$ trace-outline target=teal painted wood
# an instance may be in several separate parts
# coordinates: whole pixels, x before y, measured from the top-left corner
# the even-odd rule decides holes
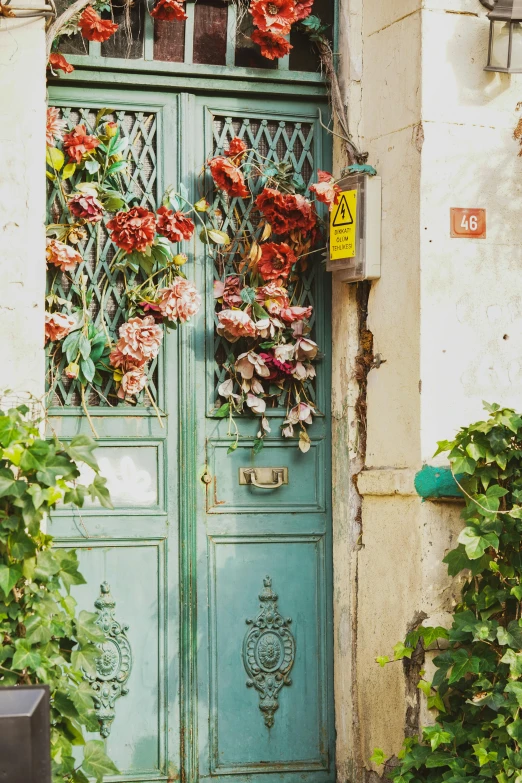
[[[426,465],[415,475],[414,485],[417,492],[422,499],[439,498],[463,498],[464,496],[456,482],[450,467],[437,467]],[[458,482],[463,477],[459,473],[456,477]]]
[[[134,664],[127,683],[129,693],[118,700],[107,746],[123,774],[116,779],[139,783],[182,778],[189,783],[209,777],[226,781],[232,773],[255,783],[274,780],[290,783],[329,783],[334,780],[330,463],[329,358],[320,367],[317,395],[324,415],[317,418],[311,432],[313,447],[307,456],[276,436],[282,412],[272,412],[273,435],[261,455],[253,462],[248,440],[228,459],[223,453],[229,441],[225,424],[207,415],[213,382],[212,295],[213,271],[198,240],[189,250],[187,273],[206,293],[208,305],[191,324],[165,337],[160,399],[164,429],[148,409],[92,409],[101,442],[100,456],[116,490],[114,512],[90,505],[81,511],[62,510],[53,515],[51,529],[61,546],[77,546],[88,583],[74,591],[81,608],[92,609],[102,581],[110,584],[120,621],[127,623]],[[212,115],[307,123],[314,129],[314,168],[330,168],[330,146],[318,123],[317,101],[274,99],[191,94],[77,86],[65,83],[50,88],[51,100],[59,105],[112,106],[156,113],[159,131],[158,194],[166,186],[183,180],[195,195],[196,175],[212,147]],[[248,619],[257,616],[264,577],[271,576],[281,616],[292,618],[290,629],[296,644],[290,683],[279,692],[273,726],[267,728],[256,687],[248,687],[243,651]],[[256,495],[236,482],[239,466],[287,464],[291,481],[281,494]],[[329,280],[317,265],[317,340],[330,357]],[[54,409],[52,426],[62,438],[90,430],[76,409]],[[199,479],[207,468],[214,478],[209,488]],[[244,422],[251,436],[255,435],[256,422]]]

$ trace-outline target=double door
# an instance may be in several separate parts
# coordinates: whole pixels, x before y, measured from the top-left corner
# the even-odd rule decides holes
[[[95,682],[101,734],[121,774],[115,780],[139,782],[211,779],[324,783],[335,780],[332,673],[330,469],[328,359],[321,362],[314,392],[320,415],[310,431],[313,445],[307,455],[277,435],[284,411],[270,411],[272,432],[260,454],[251,452],[258,424],[247,418],[240,425],[243,437],[231,455],[227,422],[213,417],[223,346],[215,331],[213,281],[218,272],[196,236],[185,269],[204,294],[205,305],[192,323],[166,335],[152,384],[162,422],[150,406],[112,408],[99,399],[90,411],[100,438],[98,457],[111,491],[114,511],[91,505],[80,511],[58,511],[50,524],[58,546],[77,549],[87,583],[73,590],[80,607],[103,614],[111,635],[101,654]],[[151,209],[159,206],[164,189],[182,182],[195,196],[203,161],[222,151],[226,138],[243,135],[267,158],[291,161],[307,181],[329,165],[329,143],[321,127],[316,103],[165,93],[81,89],[63,86],[51,88],[51,100],[71,123],[92,123],[100,106],[110,106],[128,137],[133,163],[128,185]],[[64,439],[89,430],[72,384],[56,385],[51,413],[53,429]],[[319,257],[310,266],[306,282],[309,301],[315,307],[315,337],[328,358],[329,316],[327,280]],[[241,468],[276,467],[288,469],[288,484],[269,491],[239,483]],[[78,274],[87,273],[98,297],[98,280],[112,252],[107,245],[98,261],[88,258]],[[118,289],[108,289],[102,301],[112,303],[111,324],[118,327]]]

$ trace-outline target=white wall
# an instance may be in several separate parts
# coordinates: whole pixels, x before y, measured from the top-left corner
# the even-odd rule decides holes
[[[0,257],[0,390],[7,388],[40,396],[44,393],[44,349],[45,245],[45,124],[46,116],[44,23],[42,19],[23,20],[0,17]]]

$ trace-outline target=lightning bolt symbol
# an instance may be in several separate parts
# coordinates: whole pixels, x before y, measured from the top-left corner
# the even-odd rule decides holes
[[[345,206],[344,201],[341,206],[341,214],[343,221],[345,218]]]

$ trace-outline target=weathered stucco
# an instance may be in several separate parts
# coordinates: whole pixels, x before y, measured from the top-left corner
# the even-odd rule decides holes
[[[45,189],[42,184],[45,180],[45,52],[44,23],[42,19],[15,19],[0,17],[0,158],[2,162],[0,184],[0,390],[9,388],[15,392],[29,392],[41,397],[44,389],[44,351],[43,347],[45,272],[44,252],[45,242]]]
[[[334,487],[335,656],[338,780],[356,782],[377,778],[368,759],[375,745],[390,755],[398,752],[405,733],[415,732],[419,724],[430,720],[416,687],[415,672],[399,663],[379,668],[374,657],[388,654],[414,622],[446,623],[459,587],[449,581],[441,559],[460,531],[459,502],[421,502],[413,486],[415,474],[425,464],[444,464],[445,457],[432,458],[438,440],[452,436],[459,427],[482,416],[482,399],[521,407],[522,350],[521,333],[522,278],[520,271],[522,240],[520,225],[522,163],[511,135],[518,119],[517,104],[522,98],[522,77],[486,73],[488,23],[479,0],[341,0],[341,80],[348,107],[352,137],[378,171],[383,181],[382,244],[382,278],[371,285],[366,326],[373,334],[373,351],[385,362],[368,373],[366,423],[357,412],[357,356],[360,351],[355,285],[334,286]],[[486,240],[450,239],[450,206],[487,208]],[[357,451],[363,426],[368,430],[364,467]],[[340,146],[336,146],[336,173],[345,165]]]

